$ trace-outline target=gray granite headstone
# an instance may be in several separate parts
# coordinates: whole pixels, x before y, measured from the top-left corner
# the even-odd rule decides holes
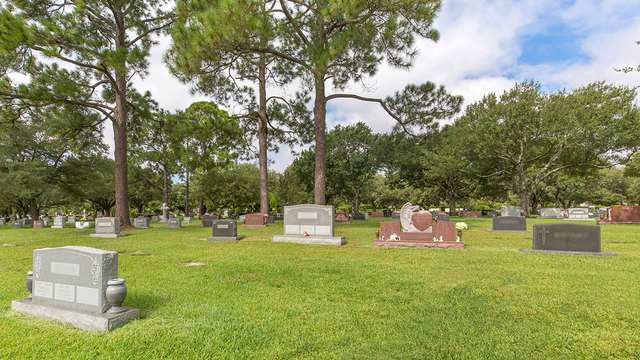
[[[0,218],[0,226],[5,225],[5,219],[4,218]]]
[[[120,229],[120,219],[115,217],[102,217],[96,219],[95,224],[95,233],[89,236],[96,237],[116,237],[121,236]]]
[[[65,247],[37,249],[33,251],[32,297],[24,300],[12,302],[12,309],[19,312],[39,317],[65,322],[82,329],[93,331],[108,331],[130,320],[137,318],[139,314],[138,309],[118,308],[115,313],[108,300],[109,280],[117,281],[118,273],[118,254],[114,251],[107,251],[88,247],[74,246]]]
[[[55,218],[54,216],[53,224],[52,228],[60,229],[64,227],[65,222],[65,218],[62,216],[56,216]]]
[[[434,220],[441,221],[450,221],[449,216],[448,214],[444,213],[436,213],[433,217]]]
[[[496,216],[498,217],[493,217],[493,221],[492,226],[493,231],[526,231],[526,218],[519,216]]]
[[[135,218],[133,224],[134,222],[134,227],[142,229],[148,229],[150,225],[150,218],[142,216]]]
[[[237,225],[235,221],[231,220],[213,220],[212,227],[212,235],[207,239],[212,240],[238,240]]]
[[[167,220],[167,224],[168,228],[172,228],[174,229],[181,228],[181,220],[178,218],[172,217]]]
[[[354,220],[367,220],[368,218],[368,214],[366,213],[352,213],[351,215],[351,219]]]
[[[74,224],[76,221],[76,216],[72,215],[67,217],[67,223]]]
[[[213,221],[217,219],[217,216],[208,214],[204,214],[202,218],[202,223],[203,227],[208,227],[208,228],[212,227]]]
[[[36,249],[33,254],[33,302],[76,310],[95,313],[104,313],[109,307],[105,298],[105,294],[108,280],[117,278],[118,272],[118,254],[114,251],[106,251],[87,247],[67,246],[69,247]]]
[[[568,210],[568,219],[573,220],[589,220],[589,209],[587,208],[571,208],[569,209]]]
[[[335,208],[332,206],[306,204],[304,205],[286,206],[284,209],[284,235],[278,235],[274,236],[273,241],[278,242],[289,242],[310,244],[341,245],[345,243],[344,237],[335,236]]]
[[[537,224],[533,226],[533,250],[585,252],[601,253],[601,231],[599,226],[595,225],[567,224]]]
[[[191,223],[192,217],[190,216],[184,216],[182,221],[184,225],[185,224],[189,224]]]
[[[559,208],[541,208],[539,212],[541,217],[546,218],[562,218],[564,217],[563,210]]]
[[[14,221],[12,225],[13,225],[14,228],[20,228],[24,227],[24,219],[18,219]]]
[[[504,205],[501,209],[501,216],[510,216],[517,217],[522,216],[522,210],[521,208],[516,206]]]

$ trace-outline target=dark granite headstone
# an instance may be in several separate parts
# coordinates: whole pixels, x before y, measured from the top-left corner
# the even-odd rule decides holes
[[[590,252],[601,253],[601,231],[599,226],[595,225],[565,224],[537,224],[533,226],[533,250],[540,250],[563,251]]]
[[[364,213],[352,213],[351,215],[351,219],[354,220],[365,220],[367,219],[367,215]]]
[[[231,220],[213,220],[212,227],[212,235],[207,239],[212,240],[238,240],[237,229],[237,225],[235,221]]]
[[[526,218],[518,216],[496,216],[498,217],[493,217],[493,221],[492,226],[493,231],[526,231]]]
[[[449,215],[441,212],[434,215],[434,220],[441,221],[449,221]]]
[[[202,218],[202,223],[203,227],[207,227],[211,228],[214,220],[218,219],[219,218],[215,215],[205,214]]]
[[[392,216],[392,212],[393,214],[392,210],[388,209],[384,209],[386,210],[383,210],[383,216],[386,218],[391,218]]]

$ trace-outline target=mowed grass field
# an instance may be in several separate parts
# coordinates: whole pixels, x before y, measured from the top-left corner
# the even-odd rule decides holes
[[[373,247],[378,220],[338,225],[337,233],[346,236],[348,245],[337,247],[271,243],[272,234],[282,233],[282,223],[262,229],[238,228],[244,239],[236,243],[207,242],[210,230],[194,224],[175,231],[156,223],[150,230],[127,230],[127,236],[117,239],[95,239],[88,236],[93,230],[0,228],[0,359],[160,359],[209,358],[244,359],[286,359],[290,358],[345,359],[640,359],[640,225],[603,225],[603,250],[619,254],[612,257],[556,255],[523,253],[518,250],[531,246],[531,228],[534,223],[555,221],[528,219],[529,232],[491,233],[490,219],[455,219],[468,222],[470,229],[464,233],[465,249],[385,249]],[[24,284],[25,273],[31,269],[33,248],[80,245],[119,251],[119,275],[127,280],[129,294],[124,304],[141,309],[141,319],[107,334],[86,333],[70,327],[13,313],[9,302],[28,296]],[[197,261],[204,266],[184,266]]]

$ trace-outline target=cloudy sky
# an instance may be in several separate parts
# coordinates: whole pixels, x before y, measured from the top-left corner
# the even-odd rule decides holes
[[[640,64],[640,47],[635,42],[640,40],[640,0],[444,0],[443,8],[436,22],[441,37],[438,43],[423,41],[417,43],[419,54],[412,69],[408,71],[382,66],[375,77],[351,86],[350,91],[366,95],[387,96],[409,84],[429,81],[445,85],[451,93],[463,95],[467,104],[476,101],[490,92],[500,93],[518,81],[535,80],[541,83],[546,90],[571,89],[595,81],[603,81],[640,87],[640,74],[621,74],[615,68]],[[183,109],[195,100],[203,100],[207,97],[190,94],[188,85],[182,84],[171,76],[161,59],[169,44],[169,39],[160,39],[160,43],[152,52],[150,73],[148,77],[135,83],[140,91],[150,91],[163,108],[170,110]],[[375,104],[340,99],[331,103],[328,109],[328,127],[364,121],[378,132],[389,131],[394,122]],[[288,148],[282,148],[279,154],[269,154],[273,169],[282,170],[290,164],[292,156]],[[112,143],[111,129],[105,129],[106,142]]]

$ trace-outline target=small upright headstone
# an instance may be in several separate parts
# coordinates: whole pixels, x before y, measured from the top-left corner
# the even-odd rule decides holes
[[[12,302],[12,310],[39,317],[65,322],[82,329],[92,331],[108,331],[138,317],[139,310],[121,307],[126,295],[126,288],[122,279],[118,279],[118,252],[76,246],[38,249],[33,251],[33,271],[27,276],[27,285],[32,294],[31,298]]]
[[[0,218],[0,226],[6,225],[5,224],[5,218],[1,217]]]
[[[217,219],[217,216],[209,214],[205,214],[202,218],[202,223],[203,227],[206,227],[211,228],[213,223],[214,222],[212,221]]]
[[[448,214],[443,212],[439,212],[434,215],[434,220],[439,221],[449,221],[449,216]]]
[[[245,215],[244,225],[248,227],[264,227],[267,223],[267,214],[259,213],[251,213]]]
[[[55,218],[54,216],[53,224],[52,228],[58,229],[62,229],[64,227],[65,221],[64,217],[62,216],[56,216]]]
[[[71,224],[75,224],[76,220],[76,216],[72,215],[67,217],[67,223]]]
[[[190,224],[192,219],[192,217],[190,216],[184,216],[182,222],[184,224]]]
[[[493,218],[492,227],[493,231],[526,231],[526,218],[519,216],[497,216]]]
[[[150,225],[150,218],[143,216],[139,216],[134,219],[134,227],[141,229],[148,229]]]
[[[24,219],[16,219],[12,224],[14,228],[20,228],[24,227]]]
[[[208,239],[213,241],[232,240],[238,240],[237,227],[236,222],[232,220],[213,220],[212,227],[212,235]]]
[[[539,212],[540,213],[540,217],[545,218],[563,218],[564,216],[562,209],[558,208],[541,208]]]
[[[597,253],[601,253],[601,236],[600,227],[596,225],[566,224],[536,224],[533,228],[533,250],[554,251],[582,252]]]
[[[522,210],[521,208],[516,206],[504,205],[501,209],[500,215],[503,216],[508,216],[517,217],[522,216]]]
[[[174,217],[170,217],[167,221],[167,227],[170,228],[174,229],[181,228],[181,220],[178,218]]]
[[[95,233],[89,235],[92,237],[100,237],[113,238],[117,237],[122,236],[120,229],[120,218],[112,217],[102,217],[96,219],[95,226]]]
[[[571,208],[569,209],[568,210],[568,219],[571,220],[588,220],[590,219],[589,214],[589,209],[587,208]]]
[[[33,228],[44,228],[45,226],[44,221],[42,220],[34,220],[33,223]]]
[[[351,219],[354,220],[367,220],[368,218],[368,214],[366,213],[352,213],[351,215]]]
[[[392,212],[393,214],[392,210],[388,209],[384,209],[386,210],[383,210],[383,216],[386,218],[391,218],[392,216]]]
[[[287,242],[309,244],[336,245],[343,245],[346,243],[344,237],[339,236],[335,236],[335,208],[332,206],[305,204],[306,205],[285,206],[284,211],[284,235],[277,235],[273,237],[273,242]]]

